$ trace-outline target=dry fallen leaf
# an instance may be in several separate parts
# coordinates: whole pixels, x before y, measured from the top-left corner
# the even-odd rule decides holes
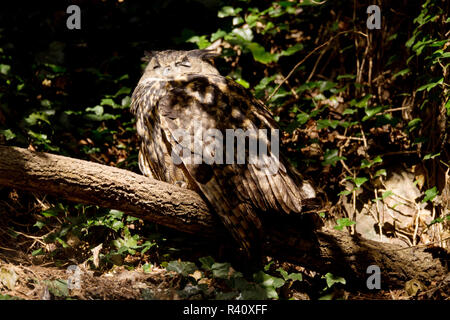
[[[202,278],[202,274],[201,271],[197,270],[195,272],[189,275],[190,276],[196,280],[197,281]]]
[[[93,254],[93,262],[96,268],[97,267],[99,266],[99,254],[103,244],[100,244],[91,250],[91,251]]]
[[[0,282],[10,290],[13,290],[15,286],[18,279],[18,277],[14,270],[12,269],[2,267],[0,270]]]

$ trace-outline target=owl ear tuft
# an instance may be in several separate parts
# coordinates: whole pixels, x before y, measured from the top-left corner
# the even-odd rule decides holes
[[[214,50],[202,49],[196,49],[198,50],[193,50],[189,52],[189,56],[190,55],[194,57],[197,57],[203,60],[207,61],[211,61],[216,58],[220,56],[220,55],[221,54]]]
[[[156,55],[157,51],[144,51],[144,57],[141,58],[142,61],[144,61],[148,62]]]

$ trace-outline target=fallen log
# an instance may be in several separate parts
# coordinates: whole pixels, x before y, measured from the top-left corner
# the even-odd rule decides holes
[[[0,146],[0,185],[30,191],[37,191],[80,203],[93,204],[123,211],[131,215],[182,231],[206,237],[215,237],[225,234],[223,227],[204,201],[197,193],[125,170],[87,161],[14,147]],[[401,248],[396,245],[376,242],[335,230],[325,230],[303,233],[294,227],[286,225],[272,225],[266,231],[265,251],[268,255],[300,264],[308,269],[321,272],[328,272],[345,277],[349,283],[365,288],[368,266],[375,265],[381,269],[382,289],[402,287],[407,280],[416,279],[425,283],[441,283],[448,274],[447,262],[433,258],[433,254],[422,248]]]

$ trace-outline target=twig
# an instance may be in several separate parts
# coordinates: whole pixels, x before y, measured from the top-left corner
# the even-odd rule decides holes
[[[13,232],[23,236],[27,238],[33,239],[33,240],[38,242],[42,244],[42,245],[46,245],[47,244],[40,239],[42,239],[45,237],[40,237],[28,235],[24,233],[14,230],[13,231]]]
[[[367,150],[368,148],[368,146],[364,131],[362,127],[362,126],[361,124],[360,128],[362,136],[363,143],[364,145],[364,149]]]
[[[343,160],[340,160],[341,165],[342,165],[347,172],[351,175],[353,175],[353,173],[348,167]]]
[[[388,192],[386,191],[391,191],[393,196],[395,196],[414,205],[416,205],[416,202],[407,198],[404,197],[392,191],[387,189],[385,185],[384,187],[386,188],[383,190],[382,191]],[[406,203],[402,203],[400,204],[407,205]]]
[[[365,65],[366,59],[370,46],[369,37],[368,39],[368,43],[365,50],[361,64],[358,70],[357,71],[357,76],[356,81],[357,83],[361,83],[362,81],[363,70]],[[355,46],[356,48],[358,44],[356,38],[355,39]]]
[[[393,152],[388,152],[381,155],[382,156],[398,155],[401,154],[409,154],[418,153],[418,151],[395,151]]]
[[[400,232],[400,230],[395,229],[394,231],[394,235],[398,238],[402,238],[406,242],[409,247],[408,248],[413,246],[413,245],[409,237],[406,235]]]
[[[335,138],[342,140],[350,140],[363,141],[363,139],[358,137],[349,137],[341,135],[336,135]]]
[[[406,107],[401,107],[388,109],[383,111],[381,114],[385,114],[390,112],[399,111],[411,108],[408,106]],[[377,114],[378,116],[378,113]]]
[[[325,46],[338,37],[343,34],[352,33],[354,33],[362,35],[366,37],[367,37],[367,35],[359,31],[351,30],[346,30],[348,31],[343,31],[338,33],[327,41],[314,49],[303,59],[298,63],[292,69],[289,73],[274,90],[265,102],[269,102],[279,89],[292,75],[298,67],[302,64],[312,55],[320,49]]]
[[[307,82],[309,82],[313,76],[321,59],[326,51],[326,49],[322,51],[319,56],[315,63],[311,72],[306,81]]]
[[[346,143],[345,141],[344,145],[340,146],[339,149],[338,157],[342,157],[343,149],[343,148],[347,146],[349,142],[349,139],[346,139]],[[349,168],[347,166],[343,160],[341,158],[340,162],[343,167],[349,174],[353,176],[353,174]],[[346,127],[344,133],[343,137],[346,137],[347,129]]]
[[[373,63],[373,52],[372,50],[369,56],[369,62],[368,79],[368,83],[371,89],[372,87],[372,81]],[[370,32],[368,39],[368,47],[371,47],[372,39],[373,34],[371,33]]]
[[[420,216],[421,212],[421,210],[420,206],[416,205],[416,210],[415,225],[413,237],[413,245],[416,245],[416,239],[418,231],[419,221]]]
[[[12,249],[0,246],[0,249],[14,252],[17,252],[17,250]]]
[[[393,249],[390,251],[401,251],[414,248],[427,247],[428,247],[432,244],[434,244],[445,241],[450,240],[450,236],[439,241],[436,241],[430,242],[426,244],[414,245],[409,247],[397,249]]]
[[[378,197],[378,189],[376,188],[374,189],[375,199],[375,203],[378,220],[378,224],[380,236],[380,241],[382,241],[382,234],[383,234],[382,230],[382,226],[383,222],[382,222],[378,205],[379,202]]]

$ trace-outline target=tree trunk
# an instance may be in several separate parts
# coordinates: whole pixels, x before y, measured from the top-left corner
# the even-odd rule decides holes
[[[121,210],[131,215],[182,231],[205,237],[216,237],[225,234],[223,227],[210,211],[207,205],[197,193],[125,170],[95,163],[46,153],[34,152],[21,148],[0,146],[0,185],[31,191],[37,191],[60,197],[72,201]],[[271,228],[266,228],[265,250],[268,255],[298,263],[311,270],[331,273],[342,276],[350,283],[364,287],[367,279],[370,275],[366,273],[368,265],[377,265],[381,271],[383,289],[403,286],[406,280],[416,279],[426,283],[430,281],[443,282],[448,273],[448,266],[430,253],[421,248],[400,248],[399,246],[368,240],[335,230],[326,230],[304,233],[289,224],[271,224]],[[443,261],[449,258],[441,257]]]

